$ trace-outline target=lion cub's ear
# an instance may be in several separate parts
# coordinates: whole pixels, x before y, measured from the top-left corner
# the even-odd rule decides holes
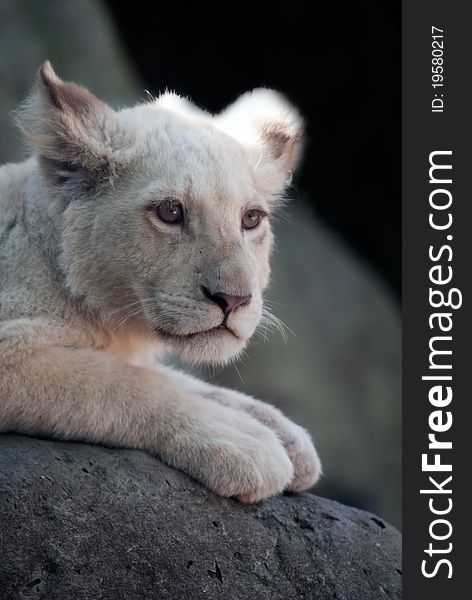
[[[272,185],[276,187],[283,187],[289,178],[290,174],[297,166],[301,153],[304,128],[303,120],[297,109],[282,95],[272,90],[260,88],[254,90],[243,95],[215,118],[216,125],[252,151],[252,160],[254,168],[262,174],[273,179]]]
[[[114,174],[117,164],[117,151],[122,143],[116,113],[106,104],[97,98],[85,88],[75,83],[62,81],[55,73],[49,61],[45,61],[38,70],[36,84],[32,94],[17,113],[17,123],[27,139],[31,142],[38,152],[47,171],[59,184],[76,184],[89,188],[104,180],[109,180]]]

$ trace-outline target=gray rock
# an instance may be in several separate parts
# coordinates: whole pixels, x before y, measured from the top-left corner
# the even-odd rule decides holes
[[[81,0],[77,2],[62,2],[55,0],[20,0],[0,0],[0,163],[19,160],[25,155],[23,141],[13,122],[11,113],[30,91],[38,67],[46,59],[50,59],[59,75],[65,79],[73,79],[91,88],[99,96],[117,106],[137,102],[137,83],[103,3],[96,0]]]
[[[308,494],[282,496],[251,506],[216,497],[197,483],[141,451],[117,450],[77,443],[62,443],[4,434],[0,438],[0,597],[4,600],[40,599],[49,600],[131,600],[239,599],[244,600],[312,599],[363,600],[401,597],[400,533],[374,515]]]

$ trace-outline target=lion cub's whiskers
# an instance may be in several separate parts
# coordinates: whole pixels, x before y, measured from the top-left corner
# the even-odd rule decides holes
[[[271,330],[275,330],[279,332],[283,339],[285,344],[287,343],[288,339],[287,333],[295,335],[293,331],[278,317],[275,316],[268,308],[264,307],[262,310],[262,316],[260,324],[265,327],[263,335],[264,341],[267,341],[267,332]]]

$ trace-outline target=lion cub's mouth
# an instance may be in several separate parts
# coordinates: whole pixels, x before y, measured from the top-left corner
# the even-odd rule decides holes
[[[189,340],[204,336],[210,339],[215,338],[219,338],[229,334],[239,340],[241,339],[236,333],[225,324],[221,324],[210,329],[184,334],[180,334],[164,330],[160,328],[155,328],[155,333],[170,340]]]

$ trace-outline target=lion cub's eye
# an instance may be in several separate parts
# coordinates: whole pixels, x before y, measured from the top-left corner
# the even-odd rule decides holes
[[[257,227],[260,223],[265,215],[265,213],[258,209],[250,209],[243,214],[242,221],[242,225],[243,229],[253,229]]]
[[[175,199],[169,198],[156,205],[154,209],[156,216],[162,221],[169,224],[180,224],[183,220],[183,208],[181,203]]]

